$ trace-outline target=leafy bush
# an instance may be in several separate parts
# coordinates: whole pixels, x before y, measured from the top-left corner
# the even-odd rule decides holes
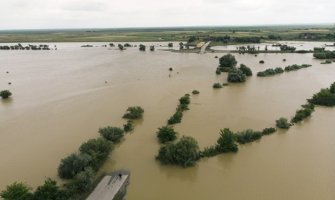
[[[238,143],[243,144],[247,143],[260,139],[262,137],[262,133],[258,131],[254,131],[250,129],[246,130],[243,131],[239,132],[238,132],[235,134],[236,140]]]
[[[173,43],[168,43],[168,47],[173,47]]]
[[[219,154],[220,152],[219,153],[216,147],[217,146],[209,146],[211,147],[207,147],[202,151],[200,152],[200,156],[203,157],[212,157]]]
[[[183,116],[182,112],[180,111],[176,111],[173,116],[170,117],[168,121],[169,126],[170,125],[178,123],[180,123]]]
[[[58,168],[58,174],[60,178],[67,179],[71,179],[75,177],[78,173],[82,171],[91,164],[93,160],[91,156],[87,154],[72,154],[66,157],[67,158],[62,159]]]
[[[213,86],[214,89],[222,88],[222,85],[219,83],[214,83]]]
[[[156,159],[160,161],[162,164],[166,164],[177,165],[184,167],[189,167],[195,165],[196,161],[199,159],[199,149],[197,141],[195,139],[191,137],[187,137],[183,136],[176,144],[170,143],[166,145],[161,147],[157,156],[156,155]]]
[[[178,112],[182,112],[188,110],[189,110],[188,104],[179,104],[177,107],[176,111]]]
[[[285,129],[289,129],[291,125],[286,118],[281,118],[277,120],[276,121],[276,125],[278,128]]]
[[[229,129],[225,128],[224,130],[220,130],[220,137],[217,141],[217,143],[216,147],[217,151],[221,153],[232,152],[237,152],[238,150],[237,144],[236,143],[236,139],[233,133]]]
[[[0,92],[0,96],[4,99],[10,98],[9,97],[13,94],[8,90],[4,90]]]
[[[37,187],[37,188],[34,193],[34,197],[33,200],[65,200],[69,199],[69,195],[68,192],[62,189],[58,186],[57,187],[57,182],[51,179],[47,179],[42,186]]]
[[[220,66],[219,64],[220,68],[232,68],[236,66],[237,62],[235,58],[236,57],[231,54],[229,54],[222,56],[219,60]]]
[[[127,133],[133,131],[134,127],[133,126],[133,121],[129,120],[127,120],[127,123],[123,125],[123,129],[125,133]]]
[[[335,58],[335,51],[317,51],[319,52],[316,52],[312,55],[317,59],[331,59]]]
[[[291,71],[300,70],[298,69],[306,68],[311,66],[313,66],[308,64],[296,65],[297,64],[294,65],[286,66],[284,70],[288,72]]]
[[[106,126],[108,127],[100,128],[98,132],[99,132],[102,137],[109,141],[111,141],[115,143],[119,142],[120,140],[124,135],[124,130],[120,128],[116,127],[114,127]]]
[[[145,51],[146,50],[146,46],[142,44],[139,45],[139,50],[141,51]]]
[[[175,132],[173,128],[169,126],[164,126],[160,128],[159,129],[157,133],[157,136],[159,140],[160,143],[164,144],[168,142],[174,141],[177,137],[176,138],[177,132]]]
[[[310,116],[311,116],[311,115],[314,110],[308,108],[305,108],[297,110],[295,116],[291,119],[291,123],[297,123],[301,121]]]
[[[329,90],[331,93],[335,93],[335,82],[333,83],[332,83],[329,89]]]
[[[247,76],[252,76],[252,70],[250,68],[243,64],[241,64],[239,68],[239,71],[240,69],[243,73],[244,74]]]
[[[124,113],[123,118],[130,119],[138,119],[142,118],[144,111],[144,109],[139,106],[135,106],[133,107],[128,107],[128,110],[127,108],[125,115]]]
[[[260,64],[264,64],[265,63],[264,60],[260,60],[259,62]]]
[[[112,144],[108,141],[102,138],[97,138],[99,139],[91,139],[81,145],[79,149],[82,155],[83,154],[87,154],[91,156],[92,158],[92,163],[90,163],[90,167],[95,170],[98,170],[99,168],[104,162],[107,158],[109,154],[112,149]]]
[[[246,78],[246,75],[240,70],[236,68],[233,68],[229,71],[227,81],[230,82],[234,82],[236,83],[241,82],[245,82]]]
[[[197,90],[193,90],[192,93],[193,94],[195,95],[201,93]]]
[[[272,128],[267,128],[263,129],[262,134],[263,135],[269,135],[277,131],[275,130],[277,129],[270,127]]]
[[[187,94],[184,95],[184,96],[179,99],[180,104],[186,104],[186,105],[190,104],[190,96]]]
[[[29,191],[31,190],[30,187],[23,183],[18,183],[16,182],[12,184],[7,186],[5,190],[1,191],[0,196],[2,198],[5,200],[33,200],[33,196],[31,192]]]
[[[219,67],[216,69],[216,74],[219,75],[221,74],[221,71]]]
[[[316,105],[331,106],[335,106],[335,93],[331,92],[332,91],[334,90],[333,85],[332,86],[330,89],[321,89],[321,91],[313,95],[314,96],[310,99],[308,99],[309,102]]]
[[[91,189],[92,189],[94,181],[94,171],[90,168],[86,168],[85,170],[77,174],[74,179],[70,183],[66,185],[67,189],[73,193],[79,193],[88,191]]]
[[[124,50],[124,46],[122,44],[118,44],[119,51],[120,49],[121,51]]]
[[[272,76],[274,75],[283,73],[285,71],[282,68],[278,67],[274,69],[270,68],[263,71],[258,72],[257,75],[259,77],[263,77]]]

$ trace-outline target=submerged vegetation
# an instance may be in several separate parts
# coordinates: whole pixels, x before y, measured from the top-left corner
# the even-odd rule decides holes
[[[135,119],[141,119],[143,115],[144,111],[144,109],[139,106],[135,106],[133,107],[129,107],[126,111],[126,112],[123,116],[123,118],[132,120]]]
[[[321,89],[318,93],[314,94],[311,99],[308,99],[308,103],[309,102],[316,105],[329,106],[335,106],[335,81],[330,87],[330,88]]]
[[[177,132],[174,131],[173,127],[169,126],[164,126],[160,128],[159,129],[157,133],[157,136],[160,143],[165,144],[165,143],[174,141],[177,137]]]
[[[312,104],[304,104],[306,105],[301,105],[302,109],[297,110],[295,116],[291,119],[291,123],[296,123],[300,122],[306,118],[310,117],[312,113],[313,111],[314,113],[314,105]]]
[[[12,94],[9,90],[2,90],[4,91],[0,91],[0,96],[2,99],[6,99],[9,98]]]
[[[222,72],[227,72],[236,66],[237,62],[235,56],[232,55],[232,54],[228,54],[223,56],[219,59],[219,65],[218,70]]]
[[[282,117],[283,118],[281,118],[277,120],[276,121],[276,126],[281,129],[288,129],[292,126],[291,125],[288,121],[287,119]]]
[[[124,135],[124,130],[120,128],[116,127],[112,127],[108,126],[107,127],[101,128],[99,130],[100,135],[105,139],[114,143],[116,143],[120,141],[120,140]]]
[[[174,143],[170,143],[161,147],[158,154],[156,157],[157,161],[158,160],[163,164],[178,165],[184,167],[189,167],[195,165],[196,161],[198,160],[200,156],[199,151],[199,147],[197,142],[194,138],[190,137],[187,137],[183,136],[178,142]]]
[[[317,59],[335,59],[335,51],[318,51],[314,53],[313,56]]]
[[[281,74],[285,72],[283,71],[288,72],[298,70],[304,68],[306,68],[312,66],[307,64],[297,65],[296,64],[294,65],[286,66],[284,69],[280,67],[274,68],[275,69],[270,68],[263,71],[258,72],[257,75],[259,77],[263,77],[272,76],[277,74]]]

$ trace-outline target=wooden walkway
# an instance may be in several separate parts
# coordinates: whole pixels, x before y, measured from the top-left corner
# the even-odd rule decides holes
[[[114,197],[120,192],[125,192],[127,186],[129,182],[129,174],[122,174],[121,179],[118,174],[114,174],[116,175],[106,175],[100,182],[94,190],[86,200],[113,200]]]

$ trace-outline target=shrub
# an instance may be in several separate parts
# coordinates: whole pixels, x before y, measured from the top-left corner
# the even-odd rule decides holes
[[[305,108],[297,110],[295,116],[291,119],[291,123],[297,123],[301,121],[310,116],[311,116],[311,115],[314,110],[313,110],[309,108]]]
[[[219,154],[220,152],[219,153],[216,147],[217,146],[209,146],[211,147],[207,147],[202,151],[200,152],[200,156],[203,157],[212,157]]]
[[[270,127],[272,128],[267,128],[263,129],[262,134],[263,135],[269,135],[277,131],[275,130],[277,129]]]
[[[122,44],[118,44],[119,51],[120,49],[121,51],[124,50],[124,46]]]
[[[259,77],[263,77],[272,76],[274,75],[283,73],[285,71],[282,68],[278,67],[274,69],[270,68],[263,71],[258,72],[257,75]]]
[[[236,68],[233,68],[229,71],[227,81],[229,82],[233,82],[237,83],[241,82],[245,82],[246,78],[246,75],[240,70]]]
[[[221,74],[221,71],[219,67],[216,69],[216,74],[219,75]]]
[[[94,171],[90,168],[86,168],[85,170],[81,172],[76,175],[73,181],[72,181],[68,184],[65,186],[73,193],[77,193],[89,191],[91,189],[92,189],[94,182]]]
[[[312,55],[317,59],[331,59],[335,58],[335,51],[317,51],[319,52],[316,52]]]
[[[133,131],[134,127],[133,126],[133,121],[129,120],[127,120],[127,123],[123,125],[123,129],[125,133],[127,133]]]
[[[312,65],[305,64],[299,65],[295,65],[297,64],[294,65],[286,66],[284,70],[288,72],[291,71],[300,70],[298,69],[306,68],[312,66]]]
[[[173,128],[169,126],[164,126],[160,128],[159,129],[157,133],[157,136],[159,140],[160,143],[164,144],[168,142],[174,141],[177,137],[176,138],[177,132],[175,132]]]
[[[236,143],[236,139],[233,133],[229,129],[225,128],[224,130],[220,130],[220,137],[217,141],[217,143],[216,147],[217,151],[221,153],[232,152],[237,152],[238,150],[237,144]]]
[[[260,64],[264,64],[265,63],[264,60],[260,60],[259,62]]]
[[[51,179],[47,179],[42,186],[37,187],[37,188],[34,193],[34,197],[33,200],[64,200],[69,199],[69,197],[68,192],[62,189],[58,186],[57,187],[57,182]]]
[[[219,83],[214,83],[213,86],[214,89],[222,88],[222,85]]]
[[[190,104],[190,99],[189,95],[185,94],[184,96],[179,99],[180,104],[186,104],[186,105]]]
[[[120,140],[124,135],[124,130],[120,128],[116,127],[114,127],[106,126],[108,127],[100,128],[98,132],[99,132],[102,137],[109,141],[111,141],[115,143],[119,142]]]
[[[193,94],[195,95],[201,93],[197,90],[193,90],[192,93]]]
[[[320,92],[317,93],[313,95],[314,96],[310,99],[308,99],[309,102],[316,105],[331,106],[335,106],[335,93],[330,92],[334,90],[333,85],[332,86],[330,89],[321,89]]]
[[[244,74],[247,76],[252,76],[252,70],[250,68],[243,64],[241,64],[239,70],[241,70],[243,73]]]
[[[183,116],[182,112],[180,111],[176,111],[173,116],[170,117],[168,121],[169,126],[170,125],[178,123],[180,123]]]
[[[5,200],[33,200],[33,196],[31,192],[30,193],[31,188],[30,187],[23,183],[18,183],[16,182],[12,184],[7,186],[5,190],[1,191],[0,196],[2,198]]]
[[[232,68],[236,66],[237,62],[235,58],[236,57],[231,54],[228,54],[223,56],[219,59],[220,67],[221,68]]]
[[[125,115],[124,113],[123,118],[130,119],[138,119],[142,118],[144,111],[144,109],[139,106],[135,106],[133,107],[128,107],[128,110],[127,108]]]
[[[329,90],[331,93],[335,93],[335,82],[333,83],[332,83]]]
[[[60,164],[58,167],[58,175],[60,178],[67,179],[71,179],[75,177],[78,173],[82,171],[92,163],[92,158],[90,155],[86,154],[72,154],[61,160]]]
[[[262,133],[258,131],[254,131],[250,129],[244,131],[238,132],[235,134],[236,140],[238,143],[243,144],[247,143],[260,139],[262,137]]]
[[[289,129],[291,125],[286,118],[281,118],[277,120],[276,121],[276,125],[278,128],[285,129]]]
[[[146,46],[142,44],[139,45],[139,50],[141,51],[145,51],[146,50]]]
[[[178,112],[182,112],[188,110],[189,110],[188,105],[189,104],[179,104],[177,107],[176,111]]]
[[[0,96],[4,99],[10,98],[9,97],[13,94],[8,90],[4,90],[0,92]]]
[[[191,137],[187,137],[183,136],[176,144],[171,143],[161,147],[157,156],[156,155],[156,159],[160,161],[162,164],[166,164],[177,165],[184,167],[189,167],[195,165],[196,162],[199,158],[199,149],[197,141],[193,138]]]
[[[91,139],[81,145],[79,149],[82,154],[87,154],[91,156],[92,158],[92,162],[90,166],[92,169],[97,170],[104,162],[107,158],[109,154],[112,149],[112,144],[108,141],[102,138],[97,138],[99,139]]]
[[[173,47],[173,43],[168,43],[168,47]]]

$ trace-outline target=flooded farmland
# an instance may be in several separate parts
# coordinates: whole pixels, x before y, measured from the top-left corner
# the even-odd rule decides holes
[[[244,63],[253,70],[254,75],[243,84],[232,84],[219,90],[213,90],[212,86],[214,82],[226,82],[226,75],[216,76],[215,71],[219,61],[213,57],[224,54],[182,54],[165,51],[139,52],[137,48],[129,48],[124,51],[104,47],[81,48],[79,43],[59,43],[57,51],[0,51],[0,88],[10,89],[13,94],[12,99],[0,102],[0,189],[15,181],[23,181],[34,187],[42,183],[47,176],[57,180],[57,167],[62,158],[77,150],[82,142],[98,136],[98,128],[109,125],[120,126],[125,122],[121,117],[128,106],[139,105],[145,109],[143,120],[136,123],[135,131],[131,134],[126,135],[125,140],[118,144],[100,172],[106,172],[122,168],[130,170],[131,176],[126,199],[130,200],[211,199],[303,199],[312,200],[317,199],[330,200],[335,199],[335,122],[335,109],[321,107],[317,107],[312,117],[286,131],[279,131],[272,135],[263,137],[260,141],[240,146],[239,152],[235,154],[224,154],[208,159],[203,159],[194,167],[185,169],[177,167],[161,166],[154,158],[159,148],[155,133],[174,112],[179,97],[196,89],[200,91],[199,95],[191,97],[190,110],[185,112],[182,123],[175,126],[176,131],[181,135],[192,136],[198,141],[201,148],[214,144],[218,138],[220,129],[227,128],[236,131],[251,128],[257,130],[272,126],[279,117],[292,117],[295,112],[311,95],[335,81],[335,64],[321,65],[319,60],[314,60],[311,54],[260,54],[256,57],[248,54],[235,54],[238,63]],[[269,68],[286,66],[292,64],[313,64],[310,68],[266,78],[255,77],[256,72]],[[266,64],[259,64],[259,60],[264,60]],[[174,70],[169,72],[171,66]]]

